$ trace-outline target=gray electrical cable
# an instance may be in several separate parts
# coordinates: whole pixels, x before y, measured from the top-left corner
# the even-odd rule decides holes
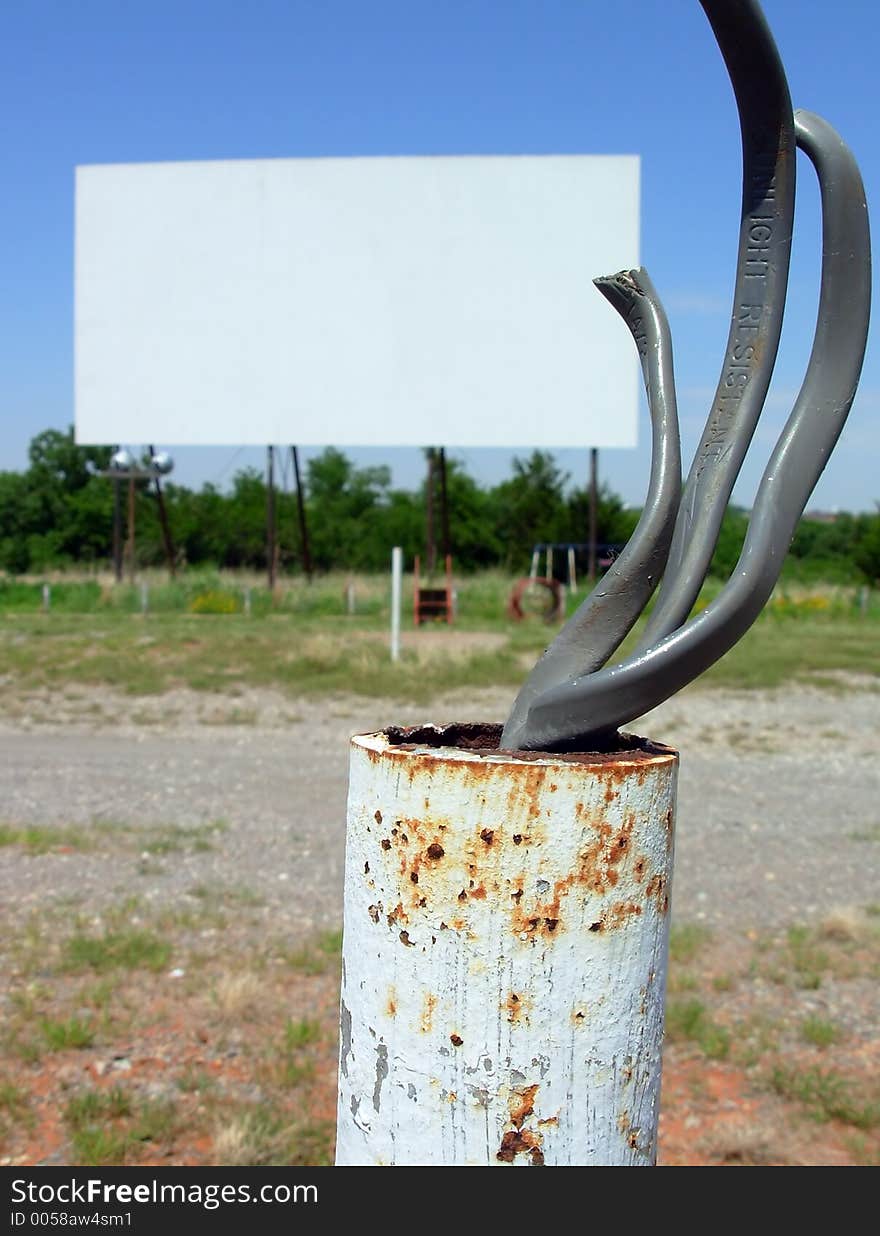
[[[742,208],[733,310],[724,363],[706,427],[685,485],[666,570],[640,646],[646,649],[684,623],[697,597],[712,556],[727,503],[755,429],[768,390],[780,336],[787,283],[793,221],[795,184],[795,141],[791,101],[784,71],[773,37],[755,0],[701,0],[728,70],[739,114],[742,140],[743,170]]]
[[[517,747],[532,704],[548,689],[599,668],[607,661],[637,620],[658,584],[667,558],[680,496],[681,478],[680,451],[673,368],[672,342],[668,322],[658,295],[646,271],[640,268],[593,281],[626,322],[638,349],[645,382],[652,427],[652,459],[648,493],[641,518],[627,546],[539,660],[518,694],[500,740],[503,747]]]
[[[772,592],[798,521],[843,427],[855,394],[865,352],[870,311],[870,236],[864,186],[854,157],[833,128],[814,114],[799,110],[796,119],[797,140],[814,165],[821,189],[823,249],[818,321],[806,375],[791,414],[762,477],[742,553],[730,581],[705,610],[654,645],[618,665],[554,686],[534,701],[516,737],[516,746],[527,749],[579,749],[609,739],[620,725],[646,712],[696,677],[733,646],[755,619]]]

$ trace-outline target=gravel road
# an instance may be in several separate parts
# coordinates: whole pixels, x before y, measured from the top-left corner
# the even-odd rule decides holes
[[[228,701],[181,691],[136,704],[112,693],[82,690],[59,699],[33,695],[14,721],[0,724],[3,823],[9,826],[39,825],[82,830],[89,848],[73,844],[36,857],[15,844],[0,847],[0,904],[8,924],[66,899],[100,909],[134,893],[158,908],[176,904],[195,888],[260,895],[263,929],[296,938],[340,924],[348,739],[354,733],[417,720],[503,720],[510,694],[494,690],[449,696],[427,710],[349,698],[291,700],[266,691],[251,691]],[[689,689],[630,727],[681,751],[673,915],[678,922],[700,920],[717,930],[735,932],[779,927],[879,901],[877,871],[880,842],[880,746],[877,685],[868,680],[841,682],[837,690],[792,687],[772,692]]]

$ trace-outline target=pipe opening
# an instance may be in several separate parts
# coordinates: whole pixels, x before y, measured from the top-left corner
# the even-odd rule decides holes
[[[456,722],[444,725],[389,726],[382,732],[391,745],[406,750],[421,748],[452,748],[488,756],[511,754],[521,761],[531,761],[549,758],[573,762],[610,762],[619,756],[629,759],[643,755],[647,757],[670,754],[671,748],[634,734],[615,732],[590,736],[590,749],[561,751],[522,750],[510,751],[499,746],[503,728],[500,724],[476,722]]]

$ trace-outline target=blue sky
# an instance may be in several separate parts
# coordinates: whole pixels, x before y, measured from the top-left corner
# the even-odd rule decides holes
[[[72,424],[73,171],[76,164],[200,159],[409,154],[638,153],[642,161],[642,259],[663,298],[673,330],[685,464],[696,448],[721,365],[731,302],[740,192],[739,127],[727,75],[698,0],[636,0],[626,5],[587,0],[359,0],[113,0],[5,0],[0,18],[0,138],[4,184],[0,204],[0,470],[25,467],[28,440],[43,428]],[[871,209],[880,186],[876,50],[880,28],[876,0],[765,0],[764,9],[782,55],[795,104],[818,112],[837,127],[860,161]],[[734,497],[747,506],[802,378],[814,328],[818,274],[818,196],[809,164],[799,155],[798,210],[783,341],[768,402]],[[843,435],[811,501],[812,507],[870,510],[880,498],[880,374],[873,328],[859,393]],[[259,450],[176,448],[176,481],[225,483],[246,462],[263,466]],[[649,464],[647,412],[641,409],[639,449],[601,452],[600,473],[628,502],[639,503],[644,495]],[[391,462],[396,483],[414,485],[424,472],[419,451],[349,451],[360,464]],[[493,483],[508,473],[509,453],[455,450],[478,480]],[[582,483],[589,467],[586,451],[559,451],[560,464]]]

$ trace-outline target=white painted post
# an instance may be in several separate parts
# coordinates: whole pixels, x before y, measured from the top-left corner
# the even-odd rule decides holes
[[[552,548],[548,545],[546,549],[545,558],[545,578],[549,579],[553,579],[553,553]]]
[[[390,642],[391,660],[395,662],[400,658],[400,630],[402,579],[402,547],[394,547],[392,551],[392,582],[391,605],[391,637]]]
[[[346,854],[337,1155],[339,1165],[650,1165],[655,1161],[678,755],[651,742],[610,755],[520,757],[496,750],[500,726],[427,727],[356,736],[352,741]],[[469,737],[485,749],[462,749]]]
[[[533,551],[531,562],[530,571],[529,575],[532,580],[536,579],[538,574],[539,560],[539,552],[537,549]]]
[[[349,615],[355,614],[355,590],[353,582],[349,581],[347,584],[346,591],[347,611]]]
[[[51,593],[50,586],[47,582],[42,585],[42,607],[45,613],[50,610],[51,602]]]
[[[250,618],[252,611],[251,591],[250,587],[245,587],[243,595],[243,601],[244,615]]]
[[[142,582],[140,591],[141,611],[144,615],[148,612],[149,600],[149,587],[146,582]]]
[[[572,594],[576,593],[577,589],[575,551],[571,545],[568,549],[568,586]]]

